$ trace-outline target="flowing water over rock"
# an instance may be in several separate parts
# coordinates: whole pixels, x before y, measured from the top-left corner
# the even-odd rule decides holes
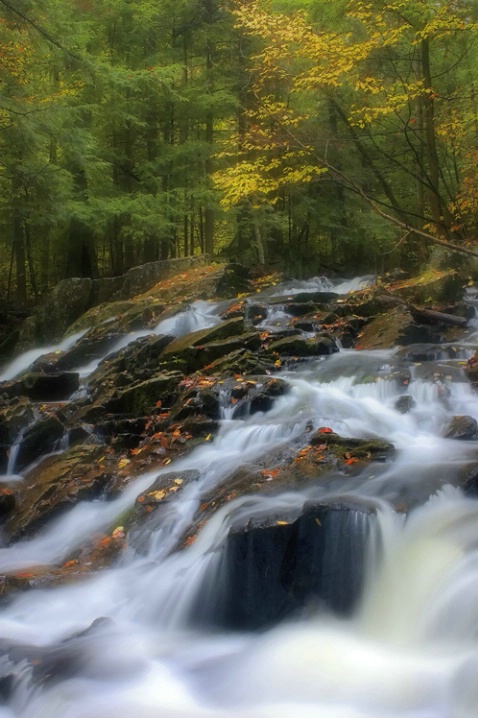
[[[265,718],[475,718],[478,696],[478,503],[463,492],[478,460],[478,443],[472,436],[445,439],[456,416],[478,420],[478,397],[463,373],[459,358],[415,363],[395,350],[359,351],[350,349],[287,366],[274,375],[285,383],[272,401],[237,411],[238,401],[226,386],[220,397],[220,427],[216,436],[161,469],[137,475],[122,493],[107,500],[81,501],[35,536],[0,549],[0,574],[60,563],[89,536],[115,523],[156,480],[171,473],[183,487],[178,496],[162,504],[151,520],[137,527],[119,563],[76,584],[34,589],[6,600],[0,612],[1,718]],[[242,495],[226,503],[209,518],[195,540],[178,550],[200,512],[205,496],[214,496],[240,467],[253,467],[267,454],[305,450],[311,445],[326,453],[328,444],[348,440],[373,458],[355,473],[356,455],[332,466],[321,478],[273,492]],[[219,323],[218,305],[197,304],[155,327],[155,333],[181,335]],[[273,290],[276,297],[319,291],[345,292],[360,286],[362,279],[342,285],[316,280]]]

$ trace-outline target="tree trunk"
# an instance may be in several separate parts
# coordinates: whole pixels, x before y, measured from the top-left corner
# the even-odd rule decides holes
[[[94,278],[98,277],[98,269],[96,253],[95,238],[92,228],[81,219],[73,215],[70,221],[68,240],[66,275],[68,277],[89,277]],[[75,182],[75,193],[78,198],[82,198],[85,204],[87,203],[87,182],[86,175],[83,169],[76,166],[72,172]]]
[[[434,97],[432,91],[432,82],[430,64],[430,51],[428,39],[423,39],[420,46],[421,54],[422,75],[425,87],[423,95],[423,112],[425,129],[426,147],[425,151],[427,159],[430,188],[428,194],[433,221],[439,232],[447,237],[449,236],[448,228],[445,220],[449,218],[447,208],[443,203],[440,194],[440,168],[437,150],[435,127]]]
[[[213,67],[214,45],[210,37],[211,29],[215,19],[214,17],[215,5],[214,0],[204,0],[204,8],[207,37],[206,44],[206,80],[208,93],[212,95],[214,88]],[[214,225],[215,215],[212,203],[210,201],[206,204],[204,216],[205,252],[212,256],[214,253]],[[206,141],[210,147],[209,154],[205,164],[206,180],[207,184],[211,186],[211,177],[213,170],[212,154],[213,150],[214,134],[214,119],[212,111],[208,111],[206,118],[205,131],[205,137]]]
[[[26,258],[24,228],[21,203],[21,181],[19,176],[15,173],[12,180],[12,197],[13,201],[12,206],[13,211],[12,224],[12,243],[15,261],[16,277],[16,287],[15,296],[17,300],[22,303],[26,301],[27,297],[26,268]]]

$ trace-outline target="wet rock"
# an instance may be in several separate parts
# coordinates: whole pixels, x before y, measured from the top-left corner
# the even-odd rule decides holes
[[[103,332],[99,333],[96,329],[92,332],[88,333],[77,342],[70,350],[66,351],[59,356],[55,357],[55,367],[56,371],[71,371],[86,366],[92,362],[100,359],[110,351],[118,341],[122,335],[117,332],[106,331],[103,326]]]
[[[351,315],[357,315],[361,317],[368,318],[374,317],[378,314],[385,313],[395,306],[401,304],[402,300],[385,291],[383,287],[373,287],[368,289],[352,293],[348,299],[341,302],[342,308],[346,307],[348,311]]]
[[[186,373],[192,373],[212,364],[214,362],[239,350],[258,351],[261,346],[260,335],[256,332],[250,332],[237,337],[231,337],[211,342],[195,347],[185,347],[171,356],[167,353],[162,357],[161,366],[172,368],[178,366]]]
[[[381,462],[387,461],[393,458],[395,454],[395,449],[393,445],[388,442],[378,439],[363,439],[343,437],[327,429],[322,428],[317,430],[310,438],[310,442],[311,446],[320,446],[336,452],[341,456],[348,454],[354,458],[372,461]]]
[[[131,419],[126,418],[110,417],[102,421],[98,422],[94,428],[96,435],[119,450],[136,448],[143,439],[146,430],[147,418],[143,416],[139,416]]]
[[[465,368],[464,369],[466,375],[468,379],[471,383],[476,385],[478,382],[478,354],[476,354],[468,360]]]
[[[423,362],[436,361],[450,359],[456,359],[459,348],[451,345],[429,344],[419,343],[404,347],[397,352],[397,356],[399,356],[407,361],[418,362]]]
[[[5,473],[8,463],[8,458],[11,447],[21,430],[31,423],[34,417],[34,411],[30,401],[25,397],[20,397],[9,400],[6,404],[0,408],[0,473]]]
[[[211,375],[220,374],[225,377],[235,376],[239,374],[248,375],[269,373],[275,369],[275,362],[277,358],[267,351],[255,353],[245,349],[238,349],[219,359],[203,368],[202,373],[206,375]]]
[[[67,400],[79,387],[79,374],[72,372],[62,372],[51,374],[47,374],[36,372],[28,372],[22,379],[22,386],[24,395],[34,401],[60,401]]]
[[[26,467],[45,454],[54,451],[59,441],[63,437],[64,431],[64,426],[57,417],[51,415],[43,418],[29,427],[24,434],[19,447],[17,458],[15,464],[15,471],[20,472]]]
[[[181,425],[183,431],[187,432],[194,438],[214,435],[217,433],[219,426],[219,421],[200,414],[190,416],[182,420]]]
[[[112,396],[104,404],[105,409],[109,412],[119,414],[127,414],[135,416],[142,416],[152,412],[159,402],[162,404],[168,405],[173,397],[175,397],[178,384],[182,376],[177,372],[161,372],[151,379],[123,388],[116,390]]]
[[[216,341],[221,340],[240,335],[244,332],[244,323],[243,318],[240,317],[227,320],[214,327],[196,331],[176,339],[168,345],[163,353],[163,357],[167,357],[173,355],[179,355],[191,348],[207,344]]]
[[[324,292],[319,291],[315,292],[302,292],[297,294],[273,296],[268,299],[268,303],[273,306],[282,305],[286,305],[290,303],[299,304],[323,305],[337,299],[338,295],[335,293],[323,291]]]
[[[408,310],[401,305],[372,320],[363,330],[358,340],[357,348],[368,349],[384,349],[391,348],[397,345],[402,346],[426,342],[434,343],[437,338],[431,328],[423,325],[417,324]]]
[[[320,335],[309,339],[305,339],[300,335],[294,335],[272,342],[269,346],[270,351],[287,356],[308,357],[324,355],[328,355],[338,351],[338,349],[333,339],[326,335]]]
[[[478,439],[478,422],[473,417],[464,415],[462,416],[454,416],[445,432],[445,438],[465,440],[474,440]]]
[[[415,399],[409,395],[404,395],[400,397],[395,403],[394,407],[399,413],[404,414],[409,413],[416,405]]]
[[[265,519],[251,520],[245,525],[234,526],[225,543],[214,582],[214,591],[201,590],[191,618],[191,623],[202,622],[227,629],[250,630],[265,628],[309,608],[326,607],[340,615],[350,615],[360,597],[364,574],[364,561],[367,531],[373,512],[366,504],[331,503],[327,504],[306,504],[300,512],[278,513]]]
[[[220,417],[220,404],[217,390],[209,388],[195,387],[181,395],[181,396],[171,410],[171,421],[181,421],[194,415],[200,415],[206,418],[213,419],[217,421]]]
[[[319,332],[323,325],[330,325],[335,323],[339,316],[333,312],[327,311],[314,311],[304,315],[299,319],[293,322],[293,326],[300,331],[311,332]]]
[[[159,366],[158,357],[167,345],[172,341],[172,337],[161,335],[149,335],[135,340],[113,355],[103,360],[89,378],[88,384],[91,395],[95,400],[101,395],[106,395],[111,387],[123,387],[152,378],[158,374]]]
[[[111,477],[100,460],[105,454],[105,446],[77,446],[62,454],[48,457],[30,472],[17,488],[18,495],[16,509],[4,525],[5,535],[11,540],[16,540],[22,537],[31,535],[44,526],[53,518],[57,516],[80,500],[91,500],[99,497]]]
[[[267,306],[263,304],[255,303],[247,303],[244,305],[245,313],[245,319],[255,325],[267,318],[268,312]]]
[[[474,498],[478,498],[478,465],[473,464],[464,467],[460,473],[458,480],[458,483],[461,487],[465,495]]]
[[[247,380],[232,392],[233,400],[237,399],[239,402],[236,407],[233,414],[234,419],[250,416],[258,412],[267,412],[273,407],[274,403],[277,398],[286,394],[290,391],[290,386],[284,381],[280,379],[271,379],[264,382]]]
[[[135,504],[134,514],[132,520],[132,524],[138,523],[148,514],[159,506],[175,498],[178,493],[191,483],[199,480],[200,474],[198,470],[187,470],[176,472],[168,472],[158,477],[151,486],[137,497]]]
[[[243,333],[244,324],[242,318],[234,318],[226,321],[212,329],[200,330],[177,339],[167,346],[160,358],[160,366],[171,369],[177,367],[186,373],[192,373],[236,351],[242,350],[257,351],[261,345],[259,333],[255,332]]]
[[[16,495],[14,490],[8,487],[0,487],[0,520],[1,520],[15,509],[16,501]]]

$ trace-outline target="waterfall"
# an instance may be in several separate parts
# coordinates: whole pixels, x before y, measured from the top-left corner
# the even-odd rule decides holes
[[[217,435],[164,467],[139,473],[119,496],[106,500],[82,501],[56,518],[32,538],[0,548],[0,574],[60,564],[90,536],[114,526],[161,474],[194,470],[196,478],[158,509],[155,519],[141,526],[117,565],[68,584],[37,585],[4,601],[0,615],[0,718],[252,718],[475,718],[478,698],[478,503],[457,488],[459,473],[478,458],[478,442],[442,438],[452,417],[463,413],[478,420],[478,396],[466,380],[457,361],[449,373],[437,361],[438,378],[424,374],[393,351],[346,351],[281,370],[278,375],[288,389],[264,411],[237,411],[231,391],[224,387],[220,397],[220,425]],[[268,452],[280,453],[309,446],[310,432],[324,428],[346,438],[387,440],[395,447],[394,461],[371,463],[358,475],[334,469],[314,481],[268,493],[238,496],[215,512],[191,544],[177,551],[178,544],[195,522],[205,497],[226,486],[239,467],[255,467]],[[200,302],[156,325],[154,332],[180,335],[219,323],[218,305]],[[306,291],[346,292],[369,281],[334,282],[320,278],[273,289],[276,296],[291,296]],[[3,374],[3,380],[24,370],[31,357],[22,357]],[[403,414],[396,403],[406,396],[410,409]],[[8,469],[14,470],[13,448]]]

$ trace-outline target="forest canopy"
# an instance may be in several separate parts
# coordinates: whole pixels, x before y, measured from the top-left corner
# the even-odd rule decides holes
[[[0,295],[22,302],[35,298],[64,276],[117,275],[143,262],[204,252],[251,264],[274,265],[296,274],[321,267],[340,271],[361,268],[376,272],[397,264],[411,269],[425,263],[435,242],[476,253],[478,209],[478,7],[470,0],[449,1],[409,0],[360,2],[344,0],[243,0],[0,0]]]

